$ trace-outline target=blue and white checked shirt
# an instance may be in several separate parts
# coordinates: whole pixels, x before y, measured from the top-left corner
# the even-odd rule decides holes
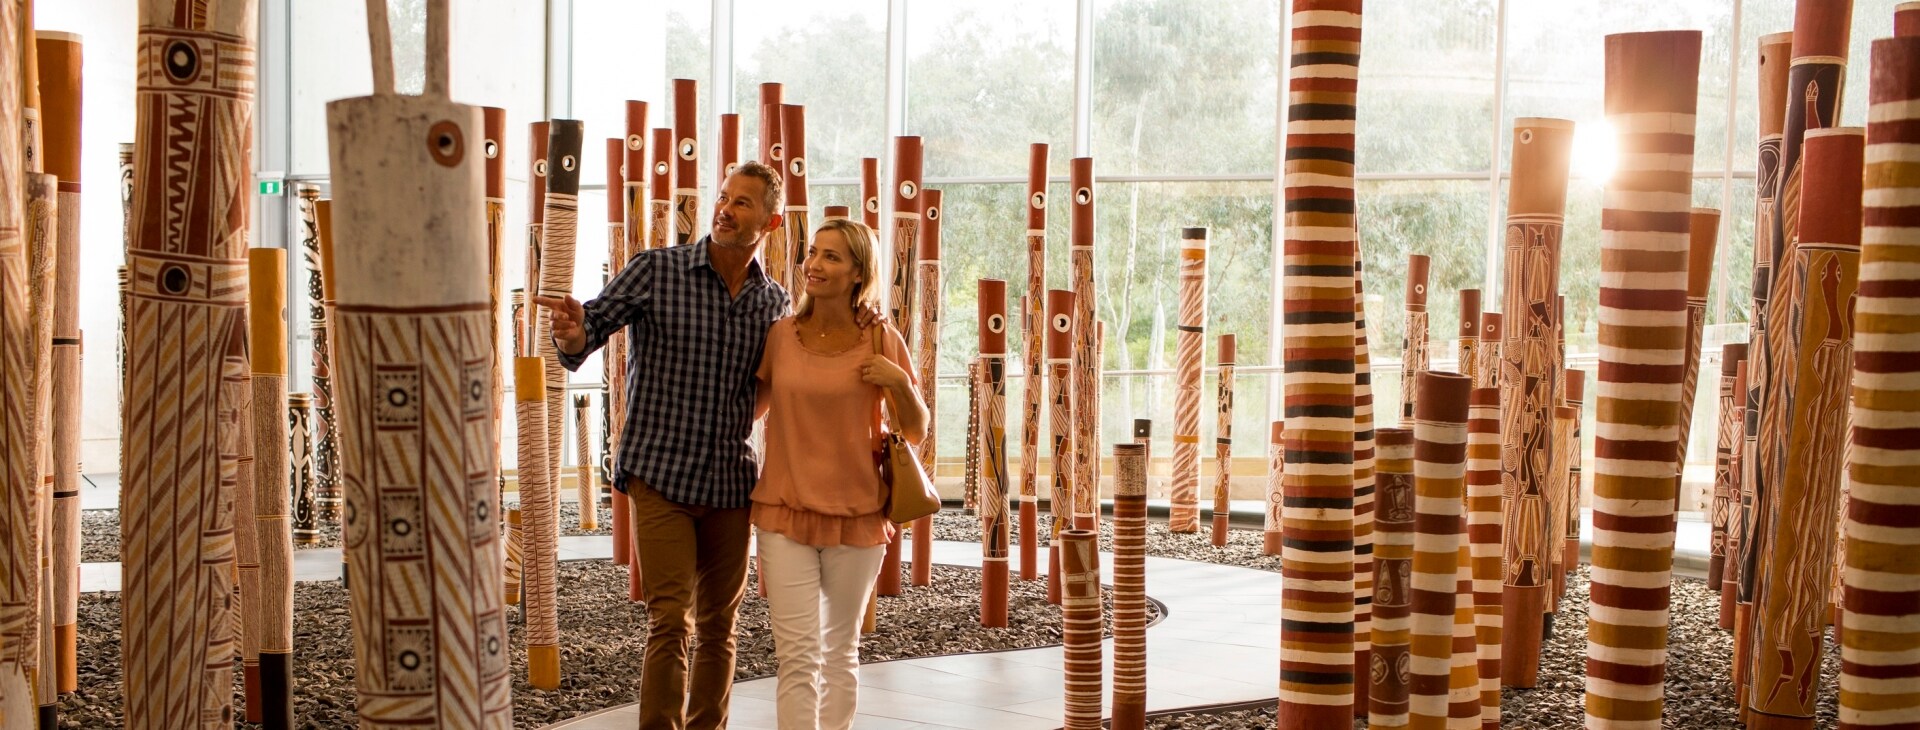
[[[645,251],[635,255],[596,298],[584,303],[586,347],[576,355],[560,354],[560,363],[572,372],[619,328],[626,327],[629,356],[627,371],[627,415],[615,465],[619,489],[626,491],[625,477],[636,478],[675,503],[722,508],[746,507],[758,474],[758,459],[750,443],[756,389],[754,380],[770,325],[790,311],[789,292],[766,276],[758,261],[751,263],[739,296],[733,296],[709,259],[710,238],[690,245]]]

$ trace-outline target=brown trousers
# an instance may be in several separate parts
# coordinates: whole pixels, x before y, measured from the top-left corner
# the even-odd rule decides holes
[[[737,612],[745,593],[751,508],[723,509],[675,503],[635,479],[627,481],[634,543],[651,627],[644,654],[639,709],[641,730],[708,730],[726,727],[735,665]],[[692,637],[699,637],[692,656],[689,678],[689,644]]]

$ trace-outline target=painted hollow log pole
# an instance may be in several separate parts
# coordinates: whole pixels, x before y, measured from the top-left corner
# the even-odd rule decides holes
[[[781,145],[781,119],[779,108],[784,102],[783,86],[779,83],[768,82],[759,84],[759,107],[758,158],[762,163],[779,170],[784,160]]]
[[[1354,276],[1355,307],[1354,442],[1354,603],[1355,615],[1354,630],[1356,675],[1371,664],[1371,606],[1374,589],[1372,565],[1376,482],[1375,422],[1370,349],[1366,335],[1364,278],[1361,259],[1356,258]],[[1355,718],[1363,718],[1368,710],[1368,684],[1356,678],[1354,712]]]
[[[871,229],[877,232],[881,230],[880,205],[879,166],[880,160],[876,158],[861,158],[860,194],[861,198],[861,220]]]
[[[1462,616],[1471,627],[1471,596],[1460,596],[1461,555],[1465,544],[1465,475],[1469,381],[1465,376],[1421,370],[1415,377],[1416,409],[1411,420],[1414,430],[1415,525],[1410,591],[1410,639],[1411,673],[1409,698],[1410,726],[1417,728],[1478,727],[1481,712],[1478,675],[1472,663],[1454,667],[1456,606],[1470,609]]]
[[[980,466],[981,403],[980,399],[981,379],[980,363],[977,356],[967,362],[967,391],[968,399],[967,446],[964,459],[963,490],[963,509],[966,514],[975,514],[977,510]]]
[[[347,490],[343,539],[351,581],[358,713],[362,727],[445,726],[504,728],[512,724],[507,636],[498,575],[496,458],[487,388],[492,358],[483,208],[482,112],[449,100],[449,15],[446,0],[433,0],[428,7],[425,93],[417,98],[394,94],[384,12],[369,12],[375,62],[375,94],[328,103],[329,150],[341,231],[336,310],[343,480]],[[519,381],[519,392],[538,393],[537,386]]]
[[[545,568],[550,558],[558,557],[548,549],[557,545],[557,530],[552,541],[543,539],[542,533],[556,527],[553,511],[553,486],[547,479],[551,471],[547,467],[545,399],[541,395],[545,361],[538,357],[516,357],[515,362],[516,409],[519,460],[519,491],[521,506],[523,608],[527,639],[529,683],[537,689],[558,689],[560,676],[555,574]]]
[[[837,220],[851,220],[851,215],[852,207],[843,205],[828,205],[823,207],[823,222]]]
[[[1502,673],[1504,686],[1531,688],[1536,683],[1548,583],[1547,516],[1548,461],[1551,435],[1553,323],[1573,123],[1557,119],[1523,118],[1515,120],[1513,158],[1505,236],[1504,313],[1516,317],[1512,323],[1500,322],[1504,334],[1497,348],[1483,336],[1483,349],[1497,349],[1502,408],[1503,529],[1504,545]]]
[[[1198,490],[1201,470],[1199,453],[1201,392],[1203,376],[1206,311],[1206,271],[1207,229],[1203,227],[1182,228],[1178,262],[1179,292],[1176,358],[1172,485],[1168,528],[1172,533],[1198,532]]]
[[[672,199],[673,216],[670,241],[672,245],[685,245],[698,240],[700,219],[698,113],[698,83],[691,79],[673,79],[670,84],[674,110],[672,130],[673,142],[670,149],[674,160]]]
[[[249,702],[249,714],[273,728],[292,728],[292,618],[293,602],[292,537],[289,521],[289,479],[287,443],[289,423],[282,410],[287,400],[286,383],[285,250],[258,248],[249,251],[250,290],[249,328],[254,446],[253,503],[248,510],[254,518],[253,540],[255,571],[250,581],[241,562],[247,641],[247,684],[257,686],[258,703]]]
[[[1720,587],[1720,611],[1719,622],[1722,629],[1733,631],[1737,629],[1737,603],[1741,565],[1738,558],[1745,540],[1746,526],[1739,509],[1741,501],[1745,496],[1746,478],[1749,472],[1747,454],[1749,443],[1742,432],[1735,435],[1731,469],[1734,481],[1726,535],[1726,556],[1723,569],[1723,581]],[[1735,415],[1743,431],[1747,416],[1744,397],[1747,390],[1749,360],[1742,359],[1736,366],[1735,385]]]
[[[8,365],[0,375],[0,396],[6,403],[0,410],[0,607],[0,676],[0,714],[19,727],[30,727],[36,714],[29,656],[37,652],[37,644],[25,634],[40,578],[37,518],[41,472],[40,452],[34,439],[38,427],[35,379],[36,336],[30,295],[29,252],[26,238],[22,136],[24,125],[22,106],[13,102],[22,97],[24,28],[31,28],[18,2],[0,7],[0,97],[8,101],[0,104],[0,356]]]
[[[1069,528],[1073,507],[1075,473],[1073,468],[1076,445],[1076,434],[1071,415],[1074,411],[1072,356],[1077,325],[1074,292],[1067,290],[1049,290],[1047,303],[1048,319],[1047,341],[1051,408],[1048,421],[1051,435],[1052,483],[1049,501],[1050,523],[1048,586],[1048,600],[1056,604],[1060,601],[1062,533]]]
[[[1747,704],[1750,728],[1811,728],[1817,695],[1836,537],[1832,527],[1840,501],[1840,478],[1846,443],[1846,414],[1862,232],[1862,178],[1865,132],[1857,127],[1808,129],[1799,169],[1803,171],[1797,234],[1788,250],[1774,293],[1789,304],[1788,315],[1768,322],[1788,339],[1788,348],[1771,363],[1787,387],[1772,391],[1763,406],[1771,417],[1776,407],[1788,410],[1779,422],[1792,430],[1766,431],[1761,456],[1769,439],[1785,441],[1775,453],[1786,462],[1781,481],[1771,482],[1758,538],[1770,553],[1759,569],[1752,633],[1752,671]]]
[[[1103,610],[1100,593],[1099,556],[1096,531],[1071,529],[1062,532],[1062,619],[1064,694],[1064,729],[1069,730],[1096,730],[1102,726],[1103,666]]]
[[[11,625],[20,627],[19,642],[5,642],[20,649],[28,676],[33,679],[40,727],[52,728],[57,720],[57,681],[51,624],[53,617],[53,587],[51,542],[52,498],[56,470],[51,461],[53,434],[51,423],[54,413],[52,387],[55,271],[58,267],[58,178],[34,169],[45,153],[32,138],[24,187],[26,210],[29,292],[32,314],[34,417],[33,447],[35,455],[31,563],[24,573],[30,576],[31,603],[22,611],[25,621]],[[241,472],[226,484],[237,489],[235,482],[251,478],[247,470],[249,454],[243,446],[235,456]],[[246,386],[244,372],[229,372],[223,376],[223,387],[235,382],[242,391]],[[244,435],[246,427],[243,413],[230,411],[221,415],[239,421],[235,428]],[[239,614],[229,614],[233,621],[235,661],[239,658],[238,630]],[[29,100],[29,118],[37,110],[38,98]],[[28,79],[34,78],[32,54],[28,54]],[[244,409],[244,395],[232,399]]]
[[[1577,421],[1577,410],[1564,406],[1556,406],[1551,411],[1554,456],[1549,477],[1548,514],[1549,591],[1544,622],[1549,636],[1552,632],[1564,585],[1564,577],[1578,559],[1577,548],[1570,558],[1565,549],[1567,532],[1566,525],[1571,512],[1570,503],[1578,500],[1570,484],[1570,470],[1565,467],[1578,445],[1572,440]]]
[[[1285,421],[1275,421],[1270,424],[1268,458],[1268,479],[1265,503],[1265,518],[1263,526],[1263,555],[1276,556],[1282,553],[1283,539],[1284,501],[1283,480],[1286,454],[1284,437]]]
[[[1677,479],[1676,500],[1685,488],[1684,474],[1691,437],[1693,406],[1697,392],[1703,337],[1706,325],[1706,300],[1714,271],[1713,265],[1721,212],[1714,208],[1694,207],[1689,215],[1689,242],[1687,292],[1686,359],[1684,368],[1681,406],[1680,455]],[[1680,504],[1676,501],[1676,512]]]
[[[1561,561],[1561,570],[1555,577],[1555,597],[1564,597],[1567,584],[1578,569],[1581,526],[1580,510],[1584,489],[1584,456],[1582,426],[1585,401],[1586,372],[1567,368],[1564,373],[1565,396],[1562,400],[1573,412],[1570,440],[1560,467],[1567,473],[1566,491],[1567,497],[1564,511],[1564,528],[1559,531],[1563,538],[1560,550],[1565,559]]]
[[[915,365],[929,413],[933,412],[937,390],[942,295],[941,244],[941,192],[929,189],[923,191],[923,217],[917,239],[917,279],[915,293],[920,300],[916,308],[918,337],[914,343]],[[982,492],[980,510],[984,529],[1000,529],[999,554],[1000,570],[1005,571],[1006,550],[1005,539],[1010,525],[1006,519],[1006,488],[1011,484],[1004,462],[1004,440],[1002,436],[997,477],[992,470],[997,467],[990,445],[982,447],[985,482],[997,479],[988,492]],[[912,566],[909,582],[915,586],[931,585],[933,528],[931,515],[912,523]],[[985,349],[981,350],[985,390],[981,395],[981,407],[993,409],[992,370],[1000,368],[999,398],[1004,402],[1007,315],[1004,299],[1005,281],[1001,281],[998,311],[1000,331],[999,362],[995,364]],[[929,420],[919,456],[927,474],[935,474],[937,461],[934,419]],[[990,419],[982,423],[981,436],[992,440],[995,428],[1004,429],[1004,405],[1001,401],[1001,426],[994,426]],[[987,280],[981,280],[981,328],[989,326],[987,315]],[[797,120],[786,119],[789,143],[801,139]],[[788,146],[789,165],[804,164],[801,150]],[[998,494],[998,504],[983,503],[994,494]],[[998,525],[986,520],[992,515],[999,515]],[[992,558],[989,554],[987,572],[992,573]],[[983,531],[984,539],[993,539]]]
[[[1461,373],[1469,377],[1478,389],[1480,380],[1478,372],[1479,340],[1479,325],[1481,301],[1481,292],[1477,289],[1464,289],[1459,292],[1460,296],[1460,325],[1457,335],[1457,354],[1456,361]]]
[[[978,281],[979,352],[982,374],[981,405],[983,413],[980,434],[983,441],[979,509],[982,538],[982,593],[981,622],[984,627],[998,628],[1007,626],[1009,522],[1005,489],[1009,482],[1005,451],[1005,407],[1007,340],[1006,281],[993,279],[983,279]],[[922,563],[931,560],[931,524],[915,523],[915,573],[920,573]],[[929,349],[924,343],[937,337],[937,330],[923,330],[922,353]],[[928,534],[928,550],[926,556],[921,555],[919,532]],[[937,271],[932,282],[923,276],[921,284],[938,287]],[[929,210],[933,210],[938,199],[929,199]],[[923,325],[929,324],[922,308]],[[933,379],[922,379],[923,383],[933,384]],[[929,252],[923,244],[923,256]]]
[[[493,431],[495,453],[498,453],[500,438],[497,426],[498,416],[504,406],[505,388],[500,322],[506,302],[502,294],[505,266],[507,223],[505,219],[506,191],[505,141],[508,129],[505,109],[496,107],[481,107],[483,130],[480,150],[482,154],[484,179],[484,207],[487,241],[489,323],[491,323],[489,345],[492,355],[489,367],[491,371],[489,405],[497,424]],[[504,488],[504,477],[500,477],[497,487]]]
[[[653,128],[651,138],[652,155],[651,170],[648,186],[649,201],[648,205],[647,248],[654,249],[669,247],[673,234],[675,168],[674,161],[674,130],[670,128]]]
[[[311,395],[306,393],[289,393],[287,401],[287,421],[289,449],[290,513],[290,531],[293,542],[298,545],[310,545],[318,542],[318,533],[312,509],[312,452],[311,448],[312,426]]]
[[[614,458],[625,419],[627,391],[628,348],[624,331],[610,336],[603,363],[601,451],[599,457],[599,477],[610,503],[615,565],[625,565],[630,555],[628,518],[624,493],[618,490]],[[626,262],[637,250],[628,250],[630,239],[625,229],[628,214],[624,207],[627,201],[625,164],[627,141],[619,137],[606,140],[606,190],[608,263],[603,270],[608,281],[623,269]]]
[[[1725,582],[1729,517],[1739,487],[1733,457],[1736,444],[1740,441],[1739,400],[1735,388],[1739,364],[1746,358],[1748,347],[1746,343],[1728,343],[1723,346],[1719,384],[1719,423],[1716,431],[1715,476],[1712,497],[1709,507],[1710,533],[1710,552],[1707,582],[1710,589],[1719,592]]]
[[[1094,261],[1095,229],[1095,195],[1092,157],[1070,159],[1069,185],[1072,191],[1070,214],[1069,260],[1076,328],[1073,352],[1073,384],[1074,390],[1072,418],[1074,433],[1073,526],[1077,529],[1097,530],[1099,504],[1098,465],[1098,435],[1099,365],[1097,344],[1100,340],[1095,304]],[[1183,257],[1191,229],[1183,230]]]
[[[1920,97],[1920,37],[1876,40],[1872,47],[1866,151],[1864,225],[1858,300],[1855,307],[1851,421],[1853,428],[1848,468],[1850,480],[1844,526],[1848,547],[1842,579],[1846,594],[1843,601],[1839,727],[1845,730],[1900,727],[1920,715],[1920,660],[1912,653],[1920,644],[1920,561],[1913,560],[1913,546],[1920,541],[1920,451],[1913,424],[1920,421],[1920,332],[1913,315],[1920,307],[1920,228],[1915,228],[1913,202],[1920,187],[1920,134],[1916,134],[1914,100]]]
[[[338,500],[328,502],[335,493],[329,490],[329,483],[335,473],[337,433],[333,418],[331,376],[331,349],[321,256],[320,187],[303,183],[297,187],[297,211],[301,219],[301,257],[307,276],[306,299],[312,351],[310,370],[311,392],[312,486],[311,503],[305,508],[314,516],[310,521],[317,541],[317,522],[338,520]],[[296,531],[301,528],[296,515]]]
[[[1027,257],[1027,288],[1023,303],[1025,346],[1023,357],[1024,362],[1021,477],[1019,498],[1020,580],[1038,579],[1038,515],[1040,426],[1044,399],[1046,324],[1046,241],[1048,144],[1030,144],[1025,204]]]
[[[1235,354],[1234,334],[1219,337],[1218,354],[1219,358],[1215,455],[1217,474],[1212,499],[1211,539],[1215,547],[1224,547],[1227,543],[1231,509],[1230,494],[1232,471],[1231,432],[1233,404],[1233,378]]]
[[[322,198],[315,203],[319,247],[318,258],[322,296],[321,317],[325,323],[324,332],[314,330],[316,348],[323,333],[328,348],[327,367],[333,368],[332,352],[336,349],[334,331],[335,309],[334,242],[331,199]],[[319,432],[318,403],[320,380],[314,380],[316,396],[316,433],[321,439],[321,445],[331,454],[328,468],[323,479],[317,479],[317,499],[321,520],[340,524],[343,499],[339,462],[339,425],[331,414],[325,424],[325,433]],[[332,377],[328,376],[329,403],[338,403],[332,395]],[[316,470],[319,465],[320,447],[316,447]],[[329,413],[337,413],[337,407],[329,406]]]
[[[627,100],[624,106],[624,140],[622,169],[623,227],[626,237],[623,259],[648,249],[651,241],[652,221],[649,211],[649,182],[651,175],[649,151],[648,104],[643,101]]]
[[[1598,341],[1611,344],[1601,355],[1598,374],[1594,526],[1586,672],[1586,714],[1589,726],[1659,728],[1662,716],[1670,583],[1675,530],[1674,499],[1680,397],[1685,355],[1685,301],[1692,158],[1701,34],[1697,31],[1613,34],[1606,37],[1605,111],[1626,154],[1603,195]]]
[[[51,581],[43,590],[51,590],[54,665],[42,669],[52,673],[59,693],[73,692],[77,686],[77,639],[78,569],[81,540],[79,498],[82,389],[81,378],[81,334],[78,326],[81,201],[81,91],[82,44],[79,35],[39,30],[36,41],[44,137],[45,169],[58,180],[57,199],[56,263],[51,301],[52,313],[50,383],[51,392],[52,520],[49,526]]]
[[[719,157],[716,166],[716,181],[721,185],[740,165],[740,119],[738,113],[722,113],[718,119],[718,136],[717,145]]]
[[[1148,616],[1146,602],[1146,478],[1147,444],[1132,443],[1113,446],[1115,489],[1113,523],[1113,670],[1110,726],[1115,730],[1141,730],[1145,727],[1147,635]]]
[[[579,203],[578,198],[585,124],[576,120],[553,119],[548,124],[546,192],[543,197],[543,229],[540,242],[538,276],[533,282],[539,296],[560,298],[571,295],[576,256]],[[566,392],[568,371],[560,365],[552,334],[551,309],[538,305],[533,323],[535,352],[546,362],[544,369],[547,425],[547,478],[554,495],[548,514],[557,520],[557,505],[565,441],[563,437],[567,411]],[[531,521],[528,526],[531,535],[537,539],[546,539],[549,529]],[[557,541],[557,522],[551,533]]]
[[[529,213],[525,254],[526,289],[533,295],[541,294],[540,274],[542,263],[546,190],[550,167],[548,156],[551,139],[550,121],[536,121],[529,124]],[[515,507],[507,512],[506,569],[519,577],[518,588],[508,602],[517,605],[525,595],[527,564],[525,511],[528,507],[524,476],[526,471],[536,465],[544,471],[551,462],[544,458],[537,461],[516,460],[517,485]],[[529,299],[523,299],[524,316],[519,323],[523,349],[515,347],[515,357],[539,352],[538,321],[547,319],[540,307]],[[551,482],[552,475],[543,473],[542,477]],[[516,582],[511,576],[507,581],[512,586]]]
[[[786,149],[783,143],[783,86],[778,83],[761,83],[759,89],[759,104],[758,159],[782,175],[784,182],[786,173]],[[805,225],[797,226],[783,212],[783,220],[768,235],[763,246],[766,267],[769,272],[778,272],[775,279],[794,291],[796,301],[800,287],[792,285],[802,279],[796,273],[808,254],[804,246],[796,246],[789,242],[790,235],[797,230],[803,236],[810,234]],[[719,182],[724,185],[724,175]]]
[[[1409,712],[1411,671],[1411,585],[1416,523],[1414,433],[1408,428],[1383,428],[1376,430],[1377,468],[1373,609],[1371,639],[1368,722],[1370,728],[1408,727],[1410,720]]]
[[[785,285],[792,282],[796,291],[803,278],[798,272],[810,246],[811,230],[808,184],[809,161],[807,156],[804,107],[797,105],[781,105],[781,144],[785,158],[781,167],[785,200],[784,239],[767,242],[769,252],[776,246],[783,250],[787,269],[775,279]],[[769,270],[777,271],[780,267],[769,254]],[[928,387],[928,398],[934,388]],[[930,440],[923,443],[931,446]]]
[[[1404,291],[1404,330],[1403,334],[1401,391],[1402,395],[1401,419],[1409,423],[1413,420],[1419,394],[1419,373],[1429,370],[1430,364],[1427,299],[1431,262],[1430,257],[1422,254],[1409,254]]]
[[[891,319],[903,328],[909,342],[913,339],[912,326],[917,320],[913,319],[915,273],[914,260],[917,253],[917,234],[920,224],[923,202],[920,193],[923,158],[921,139],[916,136],[901,136],[894,139],[894,160],[892,222],[890,241],[893,251],[892,279],[889,298]]]
[[[1503,315],[1498,312],[1483,312],[1480,316],[1480,332],[1476,370],[1476,387],[1501,388],[1502,347],[1504,335]]]
[[[1920,36],[1920,2],[1902,2],[1895,6],[1894,13],[1894,37],[1905,37]]]
[[[506,605],[520,605],[522,597],[524,566],[524,522],[520,506],[524,499],[525,492],[523,487],[526,471],[534,468],[532,461],[519,461],[516,468],[516,501],[514,506],[505,508],[503,500],[504,542],[503,551],[504,601]],[[510,327],[511,341],[509,351],[516,360],[526,352],[526,316],[524,288],[510,289]],[[518,425],[520,421],[518,401],[520,393],[515,393],[515,420],[517,443],[520,436]],[[525,450],[526,445],[517,445],[516,457]],[[504,501],[504,489],[501,494]]]
[[[252,123],[254,3],[246,0],[209,6],[162,0],[140,2],[139,55],[157,61],[140,66],[136,97],[137,156],[128,258],[130,277],[126,401],[123,405],[121,542],[127,574],[121,596],[126,728],[231,727],[234,611],[231,493],[241,401],[223,382],[245,374],[246,234],[249,218]],[[17,139],[0,120],[0,138]],[[206,192],[188,197],[185,188]]]
[[[1331,727],[1348,724],[1355,713],[1353,562],[1354,490],[1355,325],[1354,270],[1359,251],[1354,223],[1353,140],[1360,44],[1361,8],[1358,0],[1294,0],[1284,187],[1286,192],[1283,256],[1289,274],[1283,293],[1286,431],[1288,458],[1283,477],[1284,529],[1282,631],[1278,713],[1282,730]]]
[[[1500,669],[1503,627],[1501,613],[1501,549],[1500,390],[1493,387],[1475,387],[1470,394],[1466,439],[1466,529],[1469,543],[1476,636],[1476,648],[1481,709],[1480,726],[1485,730],[1498,730],[1501,718]]]
[[[584,394],[573,397],[572,408],[575,435],[576,467],[576,498],[578,505],[578,528],[584,531],[598,530],[596,497],[597,489],[593,465],[593,453],[590,443],[589,415],[591,399]]]
[[[1761,35],[1758,46],[1758,146],[1752,282],[1747,390],[1743,396],[1742,451],[1739,500],[1732,520],[1740,537],[1732,555],[1738,582],[1735,594],[1735,630],[1733,678],[1737,697],[1744,699],[1750,660],[1750,633],[1755,567],[1761,560],[1755,526],[1762,515],[1764,486],[1758,447],[1761,429],[1761,408],[1766,392],[1762,362],[1767,340],[1768,321],[1776,251],[1774,219],[1783,170],[1781,160],[1793,45],[1792,32]]]

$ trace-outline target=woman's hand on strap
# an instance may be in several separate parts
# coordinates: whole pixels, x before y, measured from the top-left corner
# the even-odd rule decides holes
[[[901,367],[892,360],[878,353],[868,355],[867,361],[861,366],[861,379],[868,384],[888,388],[898,393],[905,393],[910,391],[912,387],[911,378]]]

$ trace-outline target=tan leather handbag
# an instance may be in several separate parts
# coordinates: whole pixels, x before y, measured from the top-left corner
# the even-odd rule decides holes
[[[884,413],[886,400],[884,391],[877,408],[876,419],[880,425],[881,438],[875,456],[879,471],[885,511],[891,521],[897,524],[905,524],[938,512],[941,508],[940,499],[928,475],[924,472],[914,447],[898,434],[887,428]],[[884,355],[884,341],[889,329],[877,328],[870,334],[874,353]]]

